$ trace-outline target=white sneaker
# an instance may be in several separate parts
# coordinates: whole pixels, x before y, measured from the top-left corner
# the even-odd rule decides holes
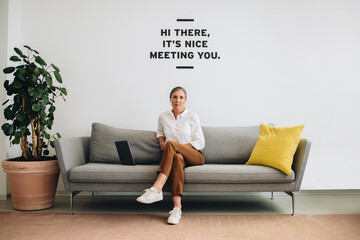
[[[172,211],[169,212],[170,215],[167,222],[170,224],[178,224],[181,218],[182,212],[179,207],[174,207]]]
[[[137,198],[137,201],[146,204],[150,204],[159,201],[163,200],[163,197],[162,190],[159,194],[154,187],[149,188],[151,189],[144,189],[145,193],[141,195],[141,196]]]

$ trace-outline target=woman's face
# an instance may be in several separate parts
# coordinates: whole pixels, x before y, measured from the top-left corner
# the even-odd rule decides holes
[[[174,110],[178,110],[176,111],[181,112],[185,109],[184,107],[186,102],[186,98],[184,92],[181,90],[177,90],[179,91],[176,91],[171,95],[170,100],[172,106]]]

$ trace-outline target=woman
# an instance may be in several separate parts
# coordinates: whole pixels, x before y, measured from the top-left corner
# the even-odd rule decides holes
[[[160,165],[158,171],[158,176],[151,189],[146,189],[144,194],[136,199],[137,201],[148,204],[159,201],[163,199],[162,189],[166,182],[169,181],[174,208],[170,213],[168,220],[168,224],[178,224],[181,217],[181,198],[183,190],[184,178],[184,166],[200,165],[204,164],[204,158],[201,152],[205,145],[205,141],[198,115],[190,112],[184,107],[187,100],[186,90],[181,87],[175,87],[170,94],[170,101],[172,106],[172,110],[160,114],[158,122],[157,138],[163,153]]]

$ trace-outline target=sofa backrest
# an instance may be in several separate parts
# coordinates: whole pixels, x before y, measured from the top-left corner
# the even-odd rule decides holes
[[[123,129],[116,128],[100,123],[93,123],[90,141],[90,149],[89,162],[120,163],[119,157],[115,145],[115,141],[119,141],[128,140],[134,159],[137,164],[159,164],[161,159],[162,153],[157,140],[155,131],[147,131]],[[202,150],[205,158],[205,163],[245,163],[249,158],[258,138],[260,126],[251,126],[249,127],[203,127],[203,131],[205,139],[205,148]]]
[[[247,162],[256,143],[257,142],[260,129],[260,125],[255,126],[237,127],[202,127],[205,139],[205,148],[203,149],[203,153],[206,163],[228,163],[230,164],[239,163],[243,164]]]

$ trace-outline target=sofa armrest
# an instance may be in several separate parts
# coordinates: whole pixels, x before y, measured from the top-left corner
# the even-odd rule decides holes
[[[295,190],[293,191],[299,191],[303,177],[308,158],[309,153],[311,145],[311,142],[306,139],[301,139],[299,143],[298,147],[294,156],[293,164],[292,167],[295,173]]]
[[[64,183],[65,188],[67,191],[71,191],[70,186],[69,175],[69,171],[73,168],[77,166],[83,165],[88,161],[89,157],[89,153],[90,137],[73,137],[71,138],[66,138],[56,139],[54,143],[55,143],[55,147],[56,155],[58,160],[62,178]]]

